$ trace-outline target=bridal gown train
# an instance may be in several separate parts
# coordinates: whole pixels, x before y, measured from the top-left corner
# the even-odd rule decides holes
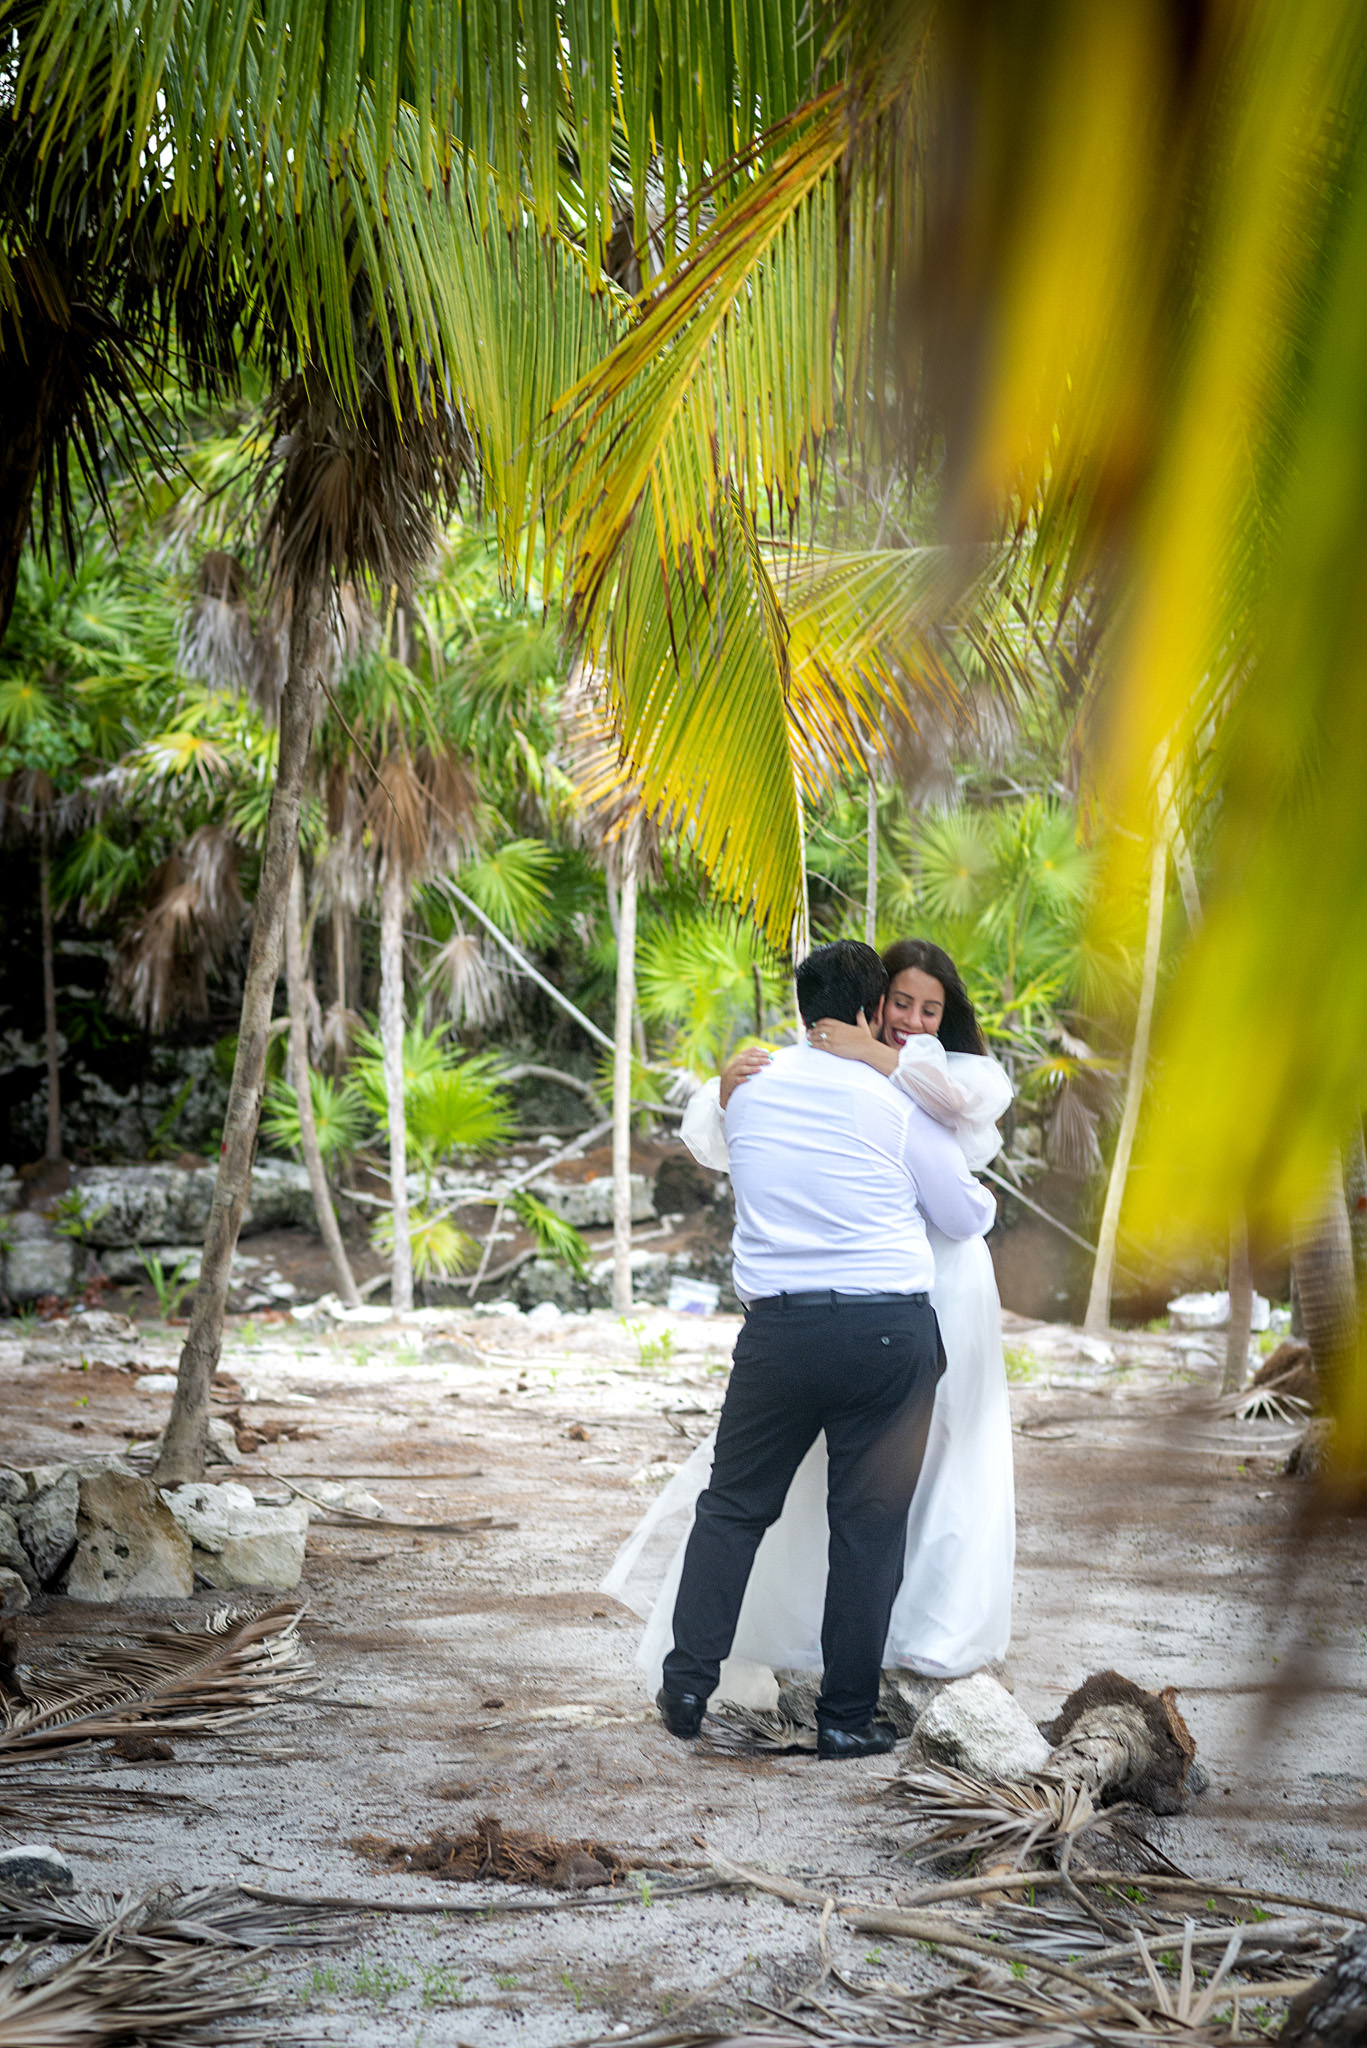
[[[904,1576],[891,1617],[884,1662],[939,1676],[960,1676],[1003,1656],[1009,1644],[1015,1527],[1010,1413],[1001,1344],[1001,1313],[990,1254],[983,1237],[954,1242],[927,1225],[935,1262],[934,1303],[948,1362],[938,1386],[922,1471],[908,1519]],[[782,1513],[761,1541],[716,1696],[759,1707],[776,1703],[778,1669],[821,1670],[820,1636],[827,1563],[825,1436],[819,1437],[793,1479]],[[710,1476],[714,1436],[707,1437],[671,1479],[621,1549],[601,1586],[647,1621],[636,1660],[653,1695],[673,1639],[673,1608],[696,1503]],[[984,1166],[1001,1146],[995,1124],[1011,1098],[1010,1080],[995,1059],[946,1053],[935,1038],[918,1036],[903,1046],[896,1081],[957,1134],[971,1169]],[[725,1166],[724,1128],[715,1096],[692,1112],[684,1135],[706,1165]]]

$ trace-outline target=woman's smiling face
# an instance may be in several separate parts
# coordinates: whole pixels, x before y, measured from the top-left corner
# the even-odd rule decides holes
[[[912,1036],[938,1034],[945,1007],[945,991],[941,982],[921,969],[913,967],[902,971],[893,978],[885,1004],[881,1037],[884,1043],[897,1048]]]

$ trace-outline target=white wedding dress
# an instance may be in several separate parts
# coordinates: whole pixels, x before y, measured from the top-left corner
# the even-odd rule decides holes
[[[1010,1414],[1002,1353],[1000,1307],[990,1255],[983,1237],[954,1242],[927,1225],[936,1267],[932,1296],[948,1361],[937,1391],[922,1471],[909,1515],[904,1576],[891,1617],[884,1662],[941,1677],[963,1675],[1003,1656],[1009,1644],[1015,1545],[1014,1488]],[[826,1449],[821,1435],[795,1474],[781,1515],[761,1540],[716,1696],[757,1707],[776,1703],[778,1669],[821,1670],[820,1634],[827,1568]],[[646,1619],[636,1661],[653,1696],[673,1637],[673,1609],[697,1499],[709,1481],[715,1436],[708,1436],[670,1480],[620,1550],[601,1587]],[[1001,1146],[996,1124],[1011,1100],[1011,1083],[997,1060],[946,1052],[937,1038],[924,1034],[905,1041],[894,1081],[957,1135],[971,1170],[985,1166]],[[724,1124],[715,1079],[691,1101],[681,1135],[702,1164],[724,1170],[727,1164]]]

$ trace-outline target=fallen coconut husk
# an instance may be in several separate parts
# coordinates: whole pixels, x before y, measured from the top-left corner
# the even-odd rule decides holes
[[[558,1841],[534,1830],[506,1829],[496,1816],[477,1817],[473,1834],[453,1835],[437,1829],[424,1842],[402,1843],[368,1833],[352,1838],[348,1847],[390,1870],[429,1875],[458,1882],[486,1880],[570,1890],[617,1884],[634,1865],[615,1848],[592,1840]]]
[[[1053,1749],[1043,1769],[1018,1780],[990,1780],[945,1766],[911,1766],[890,1783],[887,1794],[903,1807],[906,1821],[931,1826],[914,1853],[1009,1856],[1017,1868],[1035,1853],[1061,1857],[1065,1869],[1079,1839],[1100,1825],[1127,1832],[1123,1814],[1137,1805],[1159,1815],[1181,1812],[1196,1747],[1170,1687],[1155,1695],[1113,1671],[1095,1673],[1069,1696],[1055,1720],[1040,1730]]]

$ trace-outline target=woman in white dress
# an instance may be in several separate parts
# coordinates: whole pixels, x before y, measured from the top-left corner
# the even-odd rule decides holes
[[[1010,1413],[1001,1344],[1000,1308],[991,1259],[983,1237],[952,1243],[927,1224],[936,1266],[932,1295],[946,1352],[921,1474],[908,1519],[905,1573],[891,1619],[884,1663],[942,1677],[962,1676],[1004,1656],[1009,1642],[1015,1530]],[[984,1167],[1001,1146],[996,1124],[1013,1096],[1009,1077],[987,1050],[961,978],[946,953],[926,940],[907,940],[882,955],[890,983],[879,1039],[864,1026],[823,1019],[810,1034],[822,1049],[875,1066],[956,1134],[971,1169]],[[775,1703],[777,1669],[819,1670],[827,1550],[825,1437],[821,1437],[796,1473],[781,1515],[761,1542],[716,1696],[760,1707]],[[673,1477],[618,1553],[602,1587],[647,1619],[636,1661],[653,1696],[672,1640],[673,1606],[695,1504],[710,1475],[714,1438],[708,1437]],[[759,1048],[741,1055],[692,1099],[681,1131],[700,1163],[722,1170],[728,1165],[723,1111],[730,1092],[768,1062]]]

